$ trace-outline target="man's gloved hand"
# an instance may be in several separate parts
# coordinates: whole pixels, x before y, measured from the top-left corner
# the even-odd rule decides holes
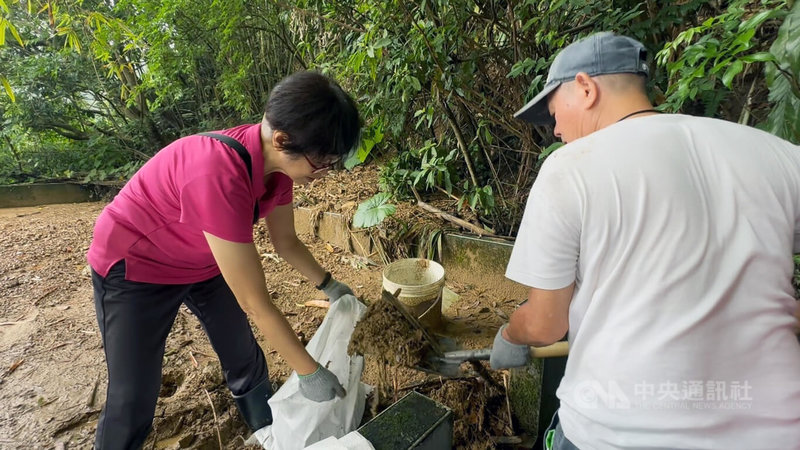
[[[331,303],[334,302],[344,295],[354,295],[354,294],[350,287],[332,278],[328,272],[322,285],[318,286],[326,295]]]
[[[530,355],[529,346],[516,344],[510,342],[503,337],[503,331],[509,325],[507,324],[501,327],[496,334],[490,356],[490,365],[493,370],[520,367],[527,365],[530,359]]]
[[[299,389],[303,396],[315,402],[322,402],[330,400],[337,396],[342,397],[346,396],[346,391],[340,383],[335,375],[327,369],[319,365],[316,371],[307,375],[299,375]]]

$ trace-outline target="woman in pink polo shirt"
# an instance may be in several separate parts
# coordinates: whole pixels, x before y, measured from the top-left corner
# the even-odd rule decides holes
[[[161,367],[166,338],[181,304],[186,304],[201,322],[220,360],[226,381],[247,424],[253,431],[271,423],[272,417],[267,400],[272,393],[265,359],[248,323],[248,315],[277,352],[300,374],[300,391],[311,400],[323,402],[345,393],[335,376],[313,359],[306,351],[282,313],[272,304],[252,234],[254,222],[265,217],[271,241],[279,254],[334,301],[352,290],[325,271],[295,234],[292,205],[292,186],[325,176],[329,169],[354,149],[359,139],[360,121],[355,103],[333,80],[314,72],[299,72],[284,79],[271,92],[262,122],[210,133],[181,138],[161,150],[138,171],[98,218],[88,256],[92,272],[97,317],[106,355],[109,378],[106,402],[98,424],[95,443],[97,449],[140,449],[150,430],[161,381]]]

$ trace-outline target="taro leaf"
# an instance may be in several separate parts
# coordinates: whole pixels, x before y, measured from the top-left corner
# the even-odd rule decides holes
[[[774,105],[770,112],[766,122],[761,126],[766,130],[796,144],[800,143],[800,2],[796,2],[790,12],[786,17],[770,50],[776,59],[775,63],[767,63],[765,68],[767,84],[769,88],[769,99]]]
[[[388,203],[390,195],[386,193],[379,193],[361,204],[359,206],[353,218],[353,225],[357,228],[365,228],[374,226],[380,223],[387,217],[395,213],[396,209],[394,205]]]

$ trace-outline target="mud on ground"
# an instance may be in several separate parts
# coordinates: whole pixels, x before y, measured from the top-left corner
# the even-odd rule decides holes
[[[90,448],[106,388],[106,367],[94,310],[90,274],[85,260],[94,221],[106,203],[101,202],[24,208],[0,209],[0,449]],[[143,448],[181,448],[206,449],[241,448],[249,433],[238,414],[224,382],[216,356],[196,318],[183,306],[168,337],[163,365],[162,388],[152,432]],[[435,376],[366,356],[363,382],[387,387],[371,399],[365,421],[413,388],[456,410],[456,430],[464,429],[457,448],[488,448],[491,437],[508,433],[502,422],[505,413],[495,394],[481,380],[442,382]],[[271,295],[303,341],[308,342],[328,310],[304,305],[306,301],[325,297],[275,253],[264,227],[259,224],[254,233]],[[459,302],[444,312],[446,335],[457,336],[461,345],[470,348],[489,347],[497,327],[505,321],[519,299],[502,299],[494,296],[489,289],[447,282],[449,287],[462,296]],[[382,267],[370,264],[310,235],[300,236],[320,263],[367,300],[380,298]],[[374,194],[378,169],[364,168],[351,175],[338,173],[295,191],[296,199],[308,202],[328,202],[330,210],[339,211],[346,202],[360,202]],[[269,365],[271,382],[277,389],[292,371],[256,331]],[[400,211],[407,217],[415,217],[419,211]],[[381,333],[372,337],[380,343]]]

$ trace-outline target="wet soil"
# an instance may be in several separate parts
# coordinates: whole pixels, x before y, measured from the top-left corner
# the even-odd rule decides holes
[[[23,208],[0,209],[0,449],[90,448],[107,387],[105,361],[93,305],[90,273],[85,259],[94,221],[106,203],[100,202]],[[241,449],[249,433],[238,414],[223,379],[219,363],[197,319],[182,306],[167,340],[161,390],[152,431],[143,448]],[[492,373],[494,384],[475,376],[451,381],[406,367],[409,362],[396,359],[396,353],[380,350],[378,358],[367,350],[363,382],[380,387],[370,399],[365,421],[414,388],[456,411],[457,448],[491,448],[494,437],[509,435],[504,396],[494,386],[503,383],[500,373]],[[497,327],[504,322],[518,300],[493,296],[490,288],[448,282],[447,286],[462,297],[443,313],[444,325],[439,333],[454,338],[464,349],[489,347]],[[325,297],[277,255],[262,224],[254,232],[270,293],[304,343],[315,333],[327,309],[304,305],[306,301]],[[376,168],[362,168],[351,174],[337,173],[294,191],[298,203],[325,205],[327,210],[345,212],[376,193]],[[320,263],[371,305],[381,296],[381,265],[355,264],[352,254],[310,235],[300,236]],[[266,355],[274,388],[279,387],[292,371],[256,330],[256,336]],[[358,339],[381,346],[388,340],[385,327],[376,325]],[[415,218],[423,215],[411,205],[399,205],[399,216]]]
[[[384,364],[414,367],[430,352],[430,345],[424,338],[422,330],[415,328],[395,306],[382,298],[369,304],[363,316],[354,329],[348,349],[348,353],[369,356]]]

